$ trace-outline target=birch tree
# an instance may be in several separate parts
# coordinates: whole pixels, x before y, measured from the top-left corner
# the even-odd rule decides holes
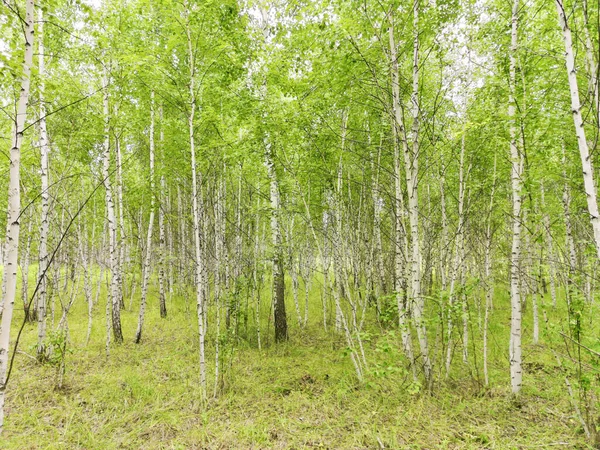
[[[518,47],[518,26],[519,0],[514,0],[512,8],[512,22],[511,35],[508,113],[510,132],[511,187],[512,191],[512,245],[510,267],[511,319],[511,330],[509,351],[510,361],[511,386],[513,394],[519,394],[522,382],[522,361],[521,338],[522,315],[521,308],[520,285],[519,281],[520,275],[522,201],[521,196],[522,155],[517,146],[517,132],[516,103],[515,96],[517,53]]]
[[[565,10],[563,0],[555,0],[560,26],[562,32],[565,50],[564,54],[569,86],[571,102],[571,110],[573,118],[582,167],[584,185],[586,196],[588,213],[589,213],[593,231],[594,242],[599,259],[600,257],[600,213],[598,209],[597,194],[595,185],[593,167],[584,125],[581,108],[575,63],[575,59],[571,31],[569,27]]]
[[[9,156],[10,160],[6,241],[6,251],[3,274],[3,292],[0,312],[2,316],[0,324],[0,434],[2,433],[4,422],[4,408],[9,359],[10,332],[16,293],[19,238],[20,225],[19,218],[21,214],[20,181],[21,150],[27,115],[27,110],[29,103],[31,70],[33,61],[34,39],[34,0],[28,0],[26,4],[24,28],[24,58],[20,83],[20,92],[17,106],[12,143]]]

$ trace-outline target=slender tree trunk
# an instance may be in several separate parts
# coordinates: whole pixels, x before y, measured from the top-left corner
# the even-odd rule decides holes
[[[294,302],[298,325],[301,328],[303,323],[299,300],[299,262],[295,253],[295,248],[292,244],[294,232],[294,226],[295,218],[293,214],[286,230],[289,269],[292,282],[292,294]]]
[[[151,101],[150,114],[151,118],[149,136],[149,159],[150,181],[151,197],[149,221],[147,234],[145,254],[142,276],[142,287],[140,308],[136,333],[134,340],[135,344],[140,343],[141,339],[145,315],[146,303],[149,280],[151,271],[152,239],[155,210],[155,194],[154,171],[155,144],[154,139],[155,124],[154,97],[154,90],[151,93]]]
[[[412,146],[409,144],[399,103],[400,99],[398,95],[394,102],[395,117],[404,155],[408,200],[408,207],[410,231],[410,259],[409,263],[410,271],[409,282],[410,280],[409,300],[412,306],[412,310],[420,348],[422,366],[427,384],[430,385],[432,378],[432,370],[429,356],[428,341],[424,318],[424,300],[421,290],[421,245],[419,227],[418,179],[419,173],[418,165],[419,153],[420,110],[419,99],[419,0],[415,0],[413,7],[413,44],[411,112],[413,122],[410,135]],[[397,64],[397,58],[394,53],[392,57],[393,70],[396,74],[396,80],[399,80]]]
[[[224,190],[224,180],[217,180],[217,188],[216,200],[214,203],[214,215],[215,221],[214,225],[215,233],[214,288],[214,296],[216,311],[215,336],[215,379],[213,396],[216,398],[219,390],[220,382],[220,344],[221,312],[225,289],[224,277],[223,274],[225,262],[224,254],[225,250],[225,231]]]
[[[324,244],[323,245],[323,256],[322,260],[324,277],[322,293],[322,302],[323,320],[324,330],[327,331],[327,316],[328,312],[327,307],[330,295],[329,274],[331,264],[330,247],[329,236],[330,238],[330,211],[324,210],[322,219],[323,225]],[[326,196],[331,194],[327,191]]]
[[[32,236],[32,228],[33,218],[30,213],[28,219],[28,223],[26,235],[25,247],[21,259],[21,273],[22,283],[21,288],[22,300],[25,316],[25,320],[30,321],[35,320],[34,318],[35,314],[31,310],[29,302],[29,275],[30,255]]]
[[[120,312],[121,303],[120,292],[119,287],[121,283],[119,269],[119,258],[117,246],[117,227],[113,197],[113,192],[110,177],[110,133],[109,96],[108,89],[109,85],[108,72],[105,68],[104,87],[104,116],[105,120],[104,133],[105,140],[104,144],[103,163],[103,172],[105,192],[105,198],[109,238],[110,271],[111,273],[110,295],[112,306],[112,329],[115,341],[120,344],[123,340],[121,327]]]
[[[179,253],[177,262],[178,264],[178,283],[180,289],[184,288],[186,280],[185,275],[186,267],[184,263],[186,259],[185,256],[186,230],[185,223],[185,219],[183,211],[183,204],[181,190],[180,186],[178,184],[177,189],[177,209],[179,225]]]
[[[542,183],[540,188],[541,190],[541,204],[543,215],[543,222],[546,240],[547,251],[550,283],[550,291],[553,308],[556,308],[557,304],[556,281],[556,263],[555,259],[556,257],[554,249],[554,242],[550,227],[550,219],[549,215],[546,211],[545,194],[544,184]]]
[[[159,234],[159,249],[158,268],[159,290],[159,300],[160,318],[167,318],[165,284],[167,281],[165,278],[165,258],[167,250],[166,246],[165,215],[164,211],[167,205],[168,201],[166,186],[165,173],[164,138],[163,108],[161,104],[159,111],[160,129],[160,139],[159,137],[161,159],[162,165],[160,179],[159,204],[158,212]]]
[[[87,346],[91,337],[93,316],[93,307],[94,303],[93,300],[90,267],[90,255],[87,249],[87,240],[84,232],[80,230],[79,237],[79,251],[83,269],[84,293],[87,305],[88,319],[88,323],[85,344]]]
[[[514,0],[512,11],[512,26],[510,60],[510,77],[508,114],[510,122],[510,138],[511,176],[513,213],[511,264],[511,330],[509,351],[510,359],[511,385],[513,394],[519,394],[522,382],[521,329],[521,304],[519,280],[519,276],[521,249],[521,221],[522,217],[521,210],[522,203],[521,194],[521,179],[522,157],[517,146],[517,136],[515,94],[515,84],[518,37],[517,35],[519,0]]]
[[[446,377],[449,376],[452,357],[453,342],[452,341],[454,306],[458,300],[463,297],[462,288],[459,288],[459,293],[457,297],[456,293],[457,289],[456,284],[461,284],[464,279],[464,229],[465,223],[464,210],[465,188],[464,163],[465,149],[465,131],[463,128],[463,135],[461,141],[461,148],[459,162],[459,184],[458,207],[458,222],[454,252],[454,258],[450,283],[448,321],[447,331],[448,335],[446,358]],[[468,331],[464,331],[463,350],[466,351],[467,347]],[[463,353],[464,362],[466,363],[467,355]],[[468,330],[465,323],[464,329]]]
[[[257,341],[258,350],[261,350],[261,335],[260,312],[260,284],[262,284],[262,273],[260,276],[260,282],[259,284],[258,262],[260,247],[260,196],[257,194],[257,200],[255,220],[254,231],[254,244],[253,275],[253,288],[256,301],[255,319],[256,323]]]
[[[410,281],[411,285],[410,296],[413,307],[413,315],[419,343],[424,374],[427,385],[432,382],[432,372],[431,363],[429,358],[428,341],[424,318],[424,300],[421,289],[421,242],[420,238],[418,189],[419,179],[418,161],[420,152],[419,143],[420,120],[419,93],[419,0],[415,0],[413,7],[413,83],[411,97],[411,109],[413,122],[411,131],[412,151],[405,145],[405,161],[408,197],[409,211],[409,219],[411,234],[411,274]]]
[[[568,24],[565,10],[563,0],[555,0],[565,47],[565,60],[569,83],[571,100],[571,107],[579,149],[583,175],[588,211],[593,230],[594,241],[598,257],[600,258],[600,213],[598,209],[597,196],[594,180],[594,176],[593,167],[586,137],[581,109],[575,64],[575,59],[572,42],[571,31]]]
[[[283,249],[280,226],[280,215],[281,209],[279,187],[277,177],[273,163],[273,159],[271,145],[267,137],[265,140],[266,151],[265,156],[265,164],[267,168],[270,185],[271,217],[271,228],[273,248],[273,266],[272,270],[273,284],[272,293],[274,314],[275,336],[275,341],[278,342],[286,341],[288,338],[287,321],[285,305],[285,291],[283,261]]]
[[[496,179],[497,161],[495,156],[494,161],[493,182],[490,197],[486,230],[486,234],[484,264],[486,300],[483,333],[483,366],[485,385],[489,385],[488,362],[488,333],[489,317],[492,310],[494,290],[494,284],[492,276],[492,236],[492,228],[494,205],[494,199],[496,187]]]
[[[117,283],[119,302],[119,307],[124,309],[124,271],[125,257],[126,241],[124,219],[123,190],[122,161],[122,157],[120,141],[120,136],[115,136],[115,153],[116,175],[117,222],[118,230],[118,235],[117,239],[118,245],[118,256],[116,270],[118,277],[118,285]],[[117,113],[117,108],[115,108],[115,116]]]
[[[401,183],[400,152],[398,138],[402,141],[403,148],[407,146],[403,121],[400,109],[399,78],[399,72],[394,30],[393,16],[390,16],[390,23],[389,32],[391,67],[394,123],[392,128],[394,143],[394,168],[395,198],[394,205],[395,211],[394,266],[394,287],[398,310],[399,322],[402,338],[403,349],[410,362],[414,377],[416,380],[416,370],[414,366],[415,359],[413,354],[410,329],[407,317],[407,309],[405,303],[406,284],[405,279],[405,254],[401,251],[406,248],[406,234],[403,226],[402,219],[405,210]]]
[[[49,229],[49,203],[50,198],[49,191],[49,158],[50,148],[46,124],[46,110],[44,93],[45,89],[45,54],[43,34],[44,19],[43,14],[43,8],[38,8],[39,73],[40,119],[39,123],[40,135],[40,157],[41,197],[41,207],[40,230],[38,253],[38,282],[39,286],[37,302],[38,339],[37,352],[38,359],[44,354],[44,341],[46,333],[47,276],[48,262],[49,257],[47,248]]]
[[[447,273],[448,269],[447,266],[449,242],[448,233],[448,224],[446,202],[446,197],[445,188],[446,184],[445,177],[446,168],[443,162],[442,163],[440,178],[440,201],[442,229],[440,256],[440,271],[441,287],[442,291],[446,291],[447,287]]]
[[[3,274],[3,284],[4,288],[0,311],[2,318],[0,324],[0,434],[2,433],[4,420],[4,407],[9,357],[10,331],[16,293],[18,255],[19,241],[19,218],[21,213],[20,196],[20,166],[21,148],[25,126],[30,90],[30,77],[33,58],[34,32],[34,0],[27,0],[25,15],[25,50],[19,100],[18,100],[14,134],[9,156],[10,160],[9,177],[5,264]]]
[[[191,162],[192,188],[192,205],[195,255],[195,277],[196,293],[197,313],[199,332],[200,381],[202,400],[206,401],[207,393],[205,351],[205,313],[204,266],[204,256],[202,251],[201,232],[201,222],[199,202],[198,177],[196,165],[195,139],[194,136],[194,118],[196,107],[195,78],[195,57],[193,48],[189,17],[190,13],[189,8],[189,4],[186,0],[185,6],[186,10],[186,34],[187,38],[190,78],[189,88],[190,100],[190,108],[188,120]]]
[[[573,235],[573,227],[571,217],[571,193],[569,183],[569,178],[567,178],[566,165],[566,155],[563,141],[563,177],[564,181],[563,196],[563,207],[565,223],[565,242],[568,253],[568,272],[566,286],[566,298],[567,304],[570,308],[573,291],[574,278],[577,262],[577,258]]]
[[[300,265],[301,275],[303,279],[305,297],[304,300],[304,310],[303,327],[306,327],[308,323],[309,309],[309,296],[312,282],[313,272],[312,267],[313,261],[312,250],[308,243],[304,252],[304,256],[302,260]]]

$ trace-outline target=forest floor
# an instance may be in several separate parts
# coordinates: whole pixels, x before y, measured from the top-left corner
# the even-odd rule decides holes
[[[505,334],[509,305],[498,302],[493,314],[499,321],[491,326],[490,359],[490,387],[484,388],[481,373],[466,373],[458,349],[451,379],[436,384],[432,393],[425,393],[405,371],[397,334],[392,330],[365,335],[370,372],[365,383],[359,385],[342,339],[323,331],[316,306],[311,324],[304,330],[292,323],[289,343],[276,346],[263,331],[263,350],[257,350],[253,330],[247,333],[248,339],[239,339],[233,350],[224,338],[225,374],[222,392],[213,400],[214,340],[208,348],[210,401],[204,407],[200,400],[197,330],[194,305],[176,296],[169,304],[169,318],[160,319],[154,293],[149,302],[143,341],[137,345],[132,342],[137,319],[136,307],[122,312],[125,344],[112,345],[108,359],[105,352],[104,302],[95,309],[93,334],[89,345],[84,345],[87,324],[85,300],[78,300],[69,316],[70,342],[62,387],[58,387],[57,369],[50,364],[38,364],[33,357],[38,327],[26,324],[7,393],[5,427],[0,447],[10,449],[287,449],[313,448],[342,449],[470,449],[589,448],[565,389],[564,378],[553,357],[542,345],[524,345],[525,371],[523,393],[518,401],[511,399],[508,374],[507,345],[496,336]],[[15,316],[15,332],[22,319],[22,311]],[[293,305],[288,305],[290,323],[294,322]],[[482,358],[475,347],[470,357]]]

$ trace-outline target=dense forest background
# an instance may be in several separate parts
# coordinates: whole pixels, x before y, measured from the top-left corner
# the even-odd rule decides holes
[[[3,0],[0,9],[0,216],[3,274],[0,334],[0,431],[9,448],[524,448],[534,445],[591,448],[600,445],[600,330],[597,322],[600,230],[596,182],[600,128],[600,13],[598,3],[581,0],[291,0],[287,1]]]

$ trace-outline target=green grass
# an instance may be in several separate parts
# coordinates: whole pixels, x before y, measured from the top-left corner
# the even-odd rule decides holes
[[[458,348],[450,380],[437,383],[432,394],[421,392],[412,384],[399,349],[399,338],[393,329],[380,332],[372,320],[368,323],[372,338],[365,345],[371,369],[378,368],[379,375],[369,374],[364,384],[358,384],[342,338],[323,330],[318,285],[312,294],[309,327],[303,331],[296,326],[293,302],[288,303],[291,342],[276,347],[271,336],[265,349],[257,350],[252,315],[247,332],[242,331],[228,364],[223,393],[202,406],[199,385],[197,328],[193,297],[174,296],[168,305],[169,318],[159,318],[155,285],[151,290],[143,341],[138,345],[132,343],[137,317],[137,298],[132,311],[123,311],[124,345],[112,346],[109,358],[105,353],[105,294],[95,309],[94,328],[90,345],[84,346],[87,323],[85,301],[79,297],[69,317],[70,345],[63,388],[56,388],[56,368],[40,364],[20,353],[7,393],[5,427],[0,448],[15,449],[191,449],[310,448],[353,449],[393,448],[438,449],[588,448],[566,392],[563,377],[546,345],[530,345],[529,309],[524,329],[524,356],[528,369],[525,374],[523,394],[517,402],[510,397],[507,351],[509,309],[507,295],[497,295],[490,341],[490,388],[482,388],[480,336],[474,316],[471,356],[478,357],[479,375],[472,364],[464,368]],[[36,326],[27,324],[20,349],[30,355],[37,336]],[[212,394],[214,366],[214,342],[211,334],[208,345],[209,390]],[[265,330],[269,307],[265,297],[264,305],[263,344],[272,330]],[[15,315],[15,330],[22,318],[22,312]],[[436,334],[433,320],[429,331]]]

